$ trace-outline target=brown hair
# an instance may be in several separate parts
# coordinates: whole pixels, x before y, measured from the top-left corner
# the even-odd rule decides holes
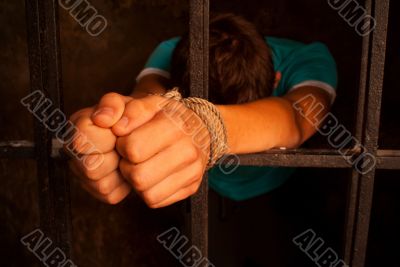
[[[272,60],[271,52],[263,37],[252,23],[239,16],[231,14],[221,14],[212,18],[210,22],[209,53],[209,97],[210,101],[216,104],[231,104],[248,102],[268,96],[272,94],[275,76]],[[187,33],[179,42],[173,54],[171,69],[171,78],[172,86],[177,86],[181,88],[181,92],[186,96],[190,95],[189,88],[189,39]]]

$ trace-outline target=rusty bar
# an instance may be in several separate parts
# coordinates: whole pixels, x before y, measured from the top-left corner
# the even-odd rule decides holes
[[[283,167],[296,167],[319,168],[351,168],[351,167],[342,156],[336,155],[309,155],[277,154],[269,154],[265,155],[259,154],[260,155],[245,155],[239,156],[240,162],[241,165],[254,166],[260,166]]]
[[[59,43],[58,8],[58,2],[55,0],[26,0],[25,4],[27,24],[30,76],[30,91],[41,90],[52,102],[54,108],[62,108],[61,71]],[[40,228],[69,258],[70,252],[70,220],[69,197],[69,187],[65,172],[66,168],[64,163],[56,161],[51,158],[52,146],[52,134],[46,130],[45,126],[35,119],[35,157],[37,161],[37,176],[39,188],[39,202]]]
[[[340,155],[337,150],[317,149],[299,149],[283,150],[272,149],[264,153],[243,155],[238,157],[243,165],[258,166],[271,166],[294,167],[305,167],[309,168],[313,167],[320,168],[350,168],[351,166],[345,160],[350,156],[356,156],[361,153],[354,150],[345,158]],[[36,156],[34,143],[26,140],[15,140],[11,141],[4,141],[0,142],[0,158],[35,159]],[[377,169],[387,169],[396,170],[400,169],[400,150],[377,150]],[[69,158],[62,148],[61,145],[57,139],[53,139],[53,144],[51,152],[51,158],[58,160],[68,160]]]
[[[35,157],[35,150],[34,143],[30,141],[22,140],[18,140],[20,141],[6,141],[0,142],[0,158],[26,158],[30,159]]]
[[[369,70],[371,42],[372,40],[371,35],[363,36],[362,43],[361,68],[360,69],[360,84],[358,93],[357,112],[355,127],[355,138],[358,140],[362,140],[366,100]],[[346,214],[345,224],[343,253],[345,262],[350,262],[351,258],[351,252],[354,239],[354,229],[356,217],[356,208],[358,196],[358,187],[360,180],[360,176],[358,172],[353,169],[348,186]],[[367,13],[371,15],[372,9],[372,0],[366,0],[364,6]]]
[[[383,156],[377,158],[377,169],[397,170],[399,170],[400,168],[400,157],[389,157]]]
[[[367,103],[367,113],[364,130],[363,141],[366,151],[376,156],[377,154],[381,107],[385,64],[387,33],[389,10],[389,0],[378,0],[374,2],[374,14],[377,24],[372,36],[372,46],[369,79],[369,87]],[[374,188],[375,168],[374,168],[364,175],[362,174],[360,178],[358,199],[356,209],[357,210],[356,217],[354,241],[353,245],[351,261],[350,262],[352,267],[361,267],[365,266],[370,219]]]
[[[191,0],[190,3],[190,57],[190,67],[191,95],[208,99],[208,47],[209,43],[208,39],[209,29],[209,0]],[[198,193],[191,198],[191,236],[192,244],[196,246],[201,252],[203,257],[208,257],[208,176],[205,174]]]
[[[359,185],[361,177],[357,171],[353,169],[351,175],[348,185],[347,194],[346,212],[345,223],[343,253],[343,258],[346,263],[352,262],[351,261],[353,245],[355,234],[355,230],[357,207],[359,195]]]
[[[348,156],[344,157],[338,154],[324,154],[314,153],[310,154],[296,153],[261,153],[257,154],[247,154],[239,156],[240,163],[241,165],[258,166],[288,167],[303,167],[336,168],[350,168],[353,166],[345,160],[351,158]]]

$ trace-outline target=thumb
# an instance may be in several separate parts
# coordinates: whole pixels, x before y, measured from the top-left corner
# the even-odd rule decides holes
[[[132,98],[121,95],[117,93],[106,93],[101,99],[99,103],[96,107],[92,115],[92,120],[95,125],[99,127],[106,128],[111,128],[115,123],[119,121],[125,109],[125,104]]]
[[[124,136],[131,133],[135,129],[141,126],[149,121],[168,104],[168,106],[171,106],[171,102],[179,102],[157,95],[151,95],[146,97],[138,99],[132,99],[126,104],[125,109],[120,119],[112,128],[113,133],[117,136]]]

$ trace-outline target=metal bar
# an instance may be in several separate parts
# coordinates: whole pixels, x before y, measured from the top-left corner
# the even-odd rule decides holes
[[[385,169],[396,170],[400,169],[400,150],[378,150],[377,155],[378,153],[377,164],[377,169]]]
[[[378,157],[377,160],[377,169],[398,170],[400,169],[400,157]]]
[[[359,87],[355,128],[355,136],[356,140],[362,140],[363,129],[365,110],[368,81],[371,43],[372,40],[371,35],[363,36],[362,43],[361,68],[360,69],[360,85]],[[350,180],[348,185],[347,202],[344,237],[344,258],[345,262],[350,262],[351,258],[351,253],[354,237],[354,229],[356,217],[356,208],[358,196],[358,188],[360,180],[360,174],[353,168]],[[368,14],[371,14],[372,10],[372,0],[365,0],[365,9]]]
[[[36,159],[36,152],[37,148],[33,142],[25,140],[15,140],[9,141],[0,142],[0,158],[23,158]],[[51,144],[51,149],[50,154],[51,158],[58,160],[66,160],[71,159],[64,150],[63,145],[60,140],[53,138]]]
[[[29,141],[22,140],[20,141],[16,141],[0,142],[0,158],[34,158],[35,156],[35,150],[34,143]]]
[[[61,81],[61,70],[59,44],[58,13],[58,2],[55,0],[26,0],[25,5],[27,20],[28,43],[30,74],[31,91],[41,90],[52,102],[54,107],[62,108]],[[70,220],[69,197],[69,186],[65,174],[66,167],[64,163],[55,161],[51,157],[53,135],[47,131],[44,125],[35,119],[35,142],[36,146],[35,153],[37,161],[37,171],[39,190],[39,203],[40,227],[65,254],[68,258],[70,256]]]
[[[208,51],[209,43],[208,39],[209,27],[209,0],[190,0],[190,68],[191,95],[208,99]],[[197,194],[191,198],[191,238],[192,244],[196,246],[201,252],[203,257],[208,257],[208,178],[206,174],[203,176],[203,181]]]
[[[359,173],[353,169],[351,175],[350,180],[348,186],[345,221],[344,239],[343,254],[344,260],[347,264],[351,261],[353,245],[355,233],[355,229],[357,208],[358,203],[359,193],[358,188],[359,190],[360,177]]]
[[[375,31],[373,33],[371,59],[370,64],[369,87],[367,106],[367,115],[365,124],[363,140],[366,151],[374,155],[377,155],[378,140],[383,86],[386,50],[387,32],[389,12],[389,0],[378,0],[374,2],[374,14],[377,24]],[[351,266],[356,267],[361,267],[365,266],[370,219],[374,186],[375,172],[375,168],[361,177],[359,185],[359,190],[356,218],[354,242],[352,251]]]
[[[351,168],[352,166],[345,160],[352,158],[349,156],[344,157],[340,155],[328,154],[271,154],[248,154],[239,156],[240,163],[241,165],[256,166],[262,166],[285,167],[307,167],[330,168]]]
[[[358,140],[362,140],[363,129],[365,110],[367,90],[368,85],[369,71],[370,53],[371,47],[371,43],[372,39],[370,34],[362,38],[362,53],[361,57],[360,78],[360,83],[358,92],[357,109],[357,114],[355,124],[355,138]],[[368,14],[371,14],[372,10],[372,0],[365,0],[365,9]]]
[[[349,151],[346,157],[342,157],[337,150],[319,149],[294,149],[286,150],[272,149],[263,153],[242,155],[238,157],[242,165],[257,166],[297,167],[336,168],[348,168],[353,167],[345,160],[360,155],[360,151],[355,148]],[[35,146],[33,142],[25,140],[8,141],[0,142],[0,158],[21,158],[36,159]],[[391,169],[393,170],[400,169],[400,150],[377,150],[377,169]],[[68,160],[69,156],[65,153],[59,140],[53,138],[51,150],[51,158],[58,160]]]

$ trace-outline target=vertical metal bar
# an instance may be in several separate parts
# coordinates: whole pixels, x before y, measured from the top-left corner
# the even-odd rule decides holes
[[[364,119],[365,111],[366,99],[370,61],[371,35],[363,36],[362,45],[361,65],[360,72],[360,83],[358,95],[357,112],[355,127],[355,137],[358,141],[362,141]],[[354,229],[356,217],[356,208],[358,196],[358,188],[360,179],[360,175],[356,170],[352,170],[351,179],[348,188],[346,218],[344,240],[344,258],[345,262],[350,262],[354,236]],[[368,15],[372,13],[372,0],[365,0],[365,9]]]
[[[208,98],[208,63],[209,43],[208,39],[209,33],[209,0],[190,0],[190,67],[191,95],[197,97]],[[207,175],[204,175],[202,184],[197,194],[191,198],[191,242],[201,250],[203,258],[208,256],[208,179]]]
[[[41,90],[52,102],[54,108],[62,108],[60,51],[59,46],[58,3],[56,0],[25,0],[27,24],[30,75],[31,91]],[[40,226],[42,231],[69,257],[70,251],[70,220],[69,197],[69,187],[65,172],[66,169],[63,163],[57,162],[51,158],[52,140],[53,136],[40,121],[35,120],[35,149],[37,164],[37,174],[39,189],[39,204]]]
[[[351,260],[355,231],[356,215],[357,210],[358,190],[360,178],[359,174],[356,170],[352,170],[351,177],[348,190],[347,202],[346,215],[345,229],[344,240],[344,261],[348,264]]]
[[[372,37],[372,49],[370,65],[369,86],[367,105],[367,115],[365,123],[364,139],[363,140],[366,151],[376,156],[377,154],[382,94],[383,87],[386,50],[387,32],[389,12],[389,0],[376,0],[374,3],[374,14],[377,25]],[[353,256],[351,262],[351,266],[356,267],[363,267],[365,263],[366,257],[371,210],[374,187],[375,168],[361,177],[359,187],[359,195],[357,207],[357,211],[353,249]]]

